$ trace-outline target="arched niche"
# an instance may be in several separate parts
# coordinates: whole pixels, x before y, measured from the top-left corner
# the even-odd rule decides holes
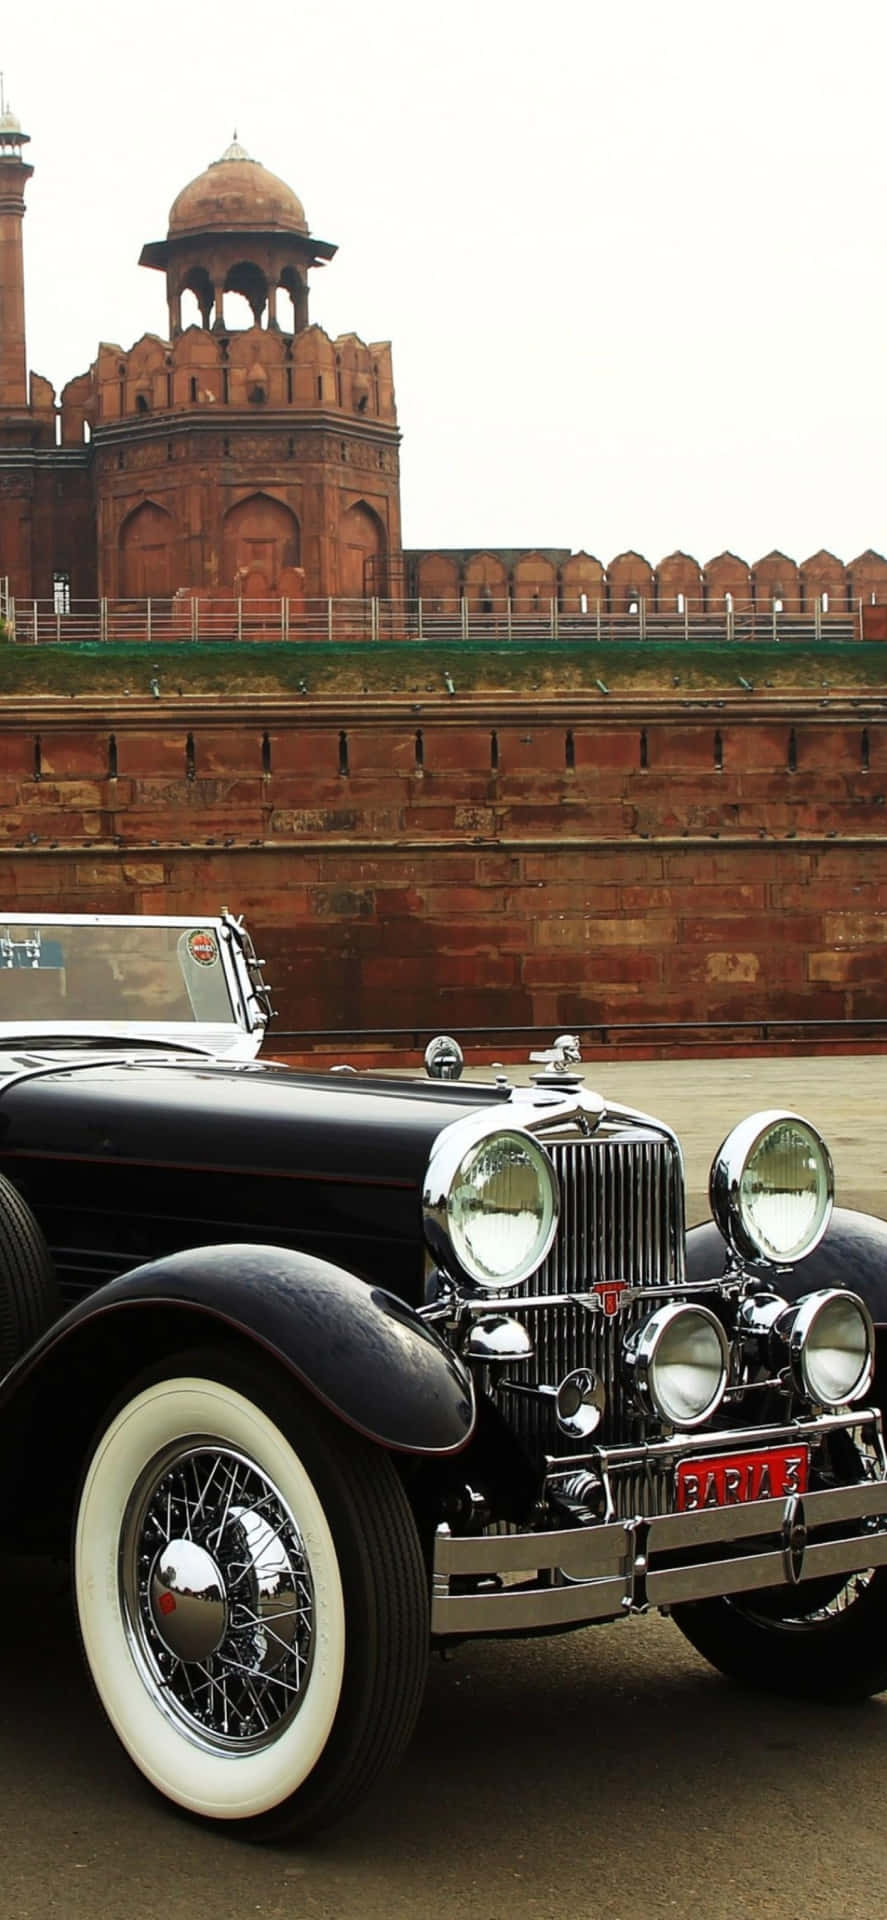
[[[728,550],[708,561],[703,571],[703,584],[706,610],[712,612],[741,611],[751,603],[751,578],[748,564],[738,556]]]
[[[536,614],[548,615],[551,601],[557,597],[557,570],[553,562],[540,553],[531,553],[522,556],[515,561],[512,572],[512,596],[514,611],[521,614]]]
[[[361,500],[342,512],[339,527],[339,570],[340,592],[343,597],[358,599],[370,594],[383,594],[385,590],[385,568],[386,546],[385,532],[380,518],[366,502]]]
[[[451,556],[433,552],[421,554],[417,568],[417,593],[427,604],[430,611],[452,611],[457,608],[461,589],[459,562]]]
[[[827,550],[820,550],[801,564],[800,575],[802,604],[805,611],[813,611],[819,603],[824,611],[832,614],[845,613],[848,607],[848,579],[847,570],[841,560]]]
[[[758,610],[792,613],[800,610],[800,583],[798,567],[787,555],[775,550],[752,565],[752,575],[755,605]]]
[[[883,604],[887,599],[887,558],[870,548],[850,562],[847,569],[853,606],[859,604]]]
[[[582,613],[595,615],[599,605],[603,610],[606,606],[606,586],[603,566],[598,559],[584,552],[579,552],[570,556],[563,566],[561,572],[561,609],[567,613]]]
[[[465,565],[464,574],[464,594],[471,613],[504,613],[509,593],[509,581],[505,564],[497,555],[482,553],[472,555]]]
[[[126,598],[169,597],[173,592],[175,525],[171,514],[151,500],[145,500],[129,514],[122,524],[119,536],[120,596]]]
[[[608,566],[607,573],[610,609],[613,613],[621,614],[638,611],[641,600],[652,606],[653,588],[653,574],[649,562],[639,553],[629,550],[615,557]]]
[[[688,611],[698,611],[702,604],[702,579],[699,564],[694,558],[681,551],[676,551],[662,560],[656,568],[656,608],[661,613],[683,613],[685,606]]]
[[[264,493],[255,493],[240,501],[226,513],[223,525],[223,573],[225,583],[236,593],[243,592],[248,582],[250,597],[278,593],[284,569],[299,567],[301,562],[300,529],[296,515],[282,502]]]

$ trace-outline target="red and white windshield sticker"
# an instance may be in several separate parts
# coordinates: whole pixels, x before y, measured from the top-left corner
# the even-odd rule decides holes
[[[217,943],[213,934],[208,930],[202,929],[189,934],[187,943],[189,954],[195,962],[202,966],[210,966],[216,962],[218,955]]]

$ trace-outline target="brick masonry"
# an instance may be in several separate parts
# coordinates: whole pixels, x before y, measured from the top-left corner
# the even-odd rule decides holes
[[[206,912],[225,904],[244,914],[268,963],[282,1029],[583,1027],[642,1022],[887,1019],[884,942],[887,925],[887,725],[849,713],[732,709],[691,722],[679,709],[495,706],[422,707],[364,700],[334,710],[277,700],[232,712],[196,702],[103,704],[42,702],[39,729],[30,713],[7,719],[0,733],[0,896],[9,909]]]

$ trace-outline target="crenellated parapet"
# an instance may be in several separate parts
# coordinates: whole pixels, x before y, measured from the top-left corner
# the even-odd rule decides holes
[[[352,332],[334,339],[314,324],[295,336],[256,327],[226,335],[194,325],[170,341],[148,332],[126,351],[114,343],[103,343],[88,375],[69,385],[63,398],[63,439],[82,440],[85,418],[94,430],[151,416],[222,415],[229,410],[299,414],[333,413],[348,423],[397,429],[390,342],[365,343]]]
[[[492,612],[509,600],[515,613],[532,613],[555,604],[560,611],[635,615],[643,608],[650,614],[754,612],[848,614],[860,604],[887,604],[887,557],[870,549],[847,563],[823,549],[799,563],[775,549],[751,564],[728,550],[703,564],[683,551],[674,552],[654,565],[636,550],[623,551],[606,564],[584,551],[493,549],[475,550],[411,550],[404,555],[404,571],[409,593],[428,602],[430,610],[448,611],[463,599],[472,613]]]

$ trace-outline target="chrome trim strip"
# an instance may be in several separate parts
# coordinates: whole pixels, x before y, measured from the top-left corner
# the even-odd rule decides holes
[[[602,1472],[626,1466],[666,1466],[688,1456],[707,1460],[717,1453],[795,1444],[802,1439],[816,1440],[833,1431],[853,1432],[864,1427],[872,1429],[871,1437],[877,1445],[887,1475],[887,1457],[883,1456],[880,1413],[871,1407],[845,1413],[824,1414],[780,1425],[725,1429],[705,1433],[679,1434],[662,1441],[623,1447],[609,1446],[561,1456],[547,1456],[545,1463],[548,1474],[565,1473],[584,1463]]]
[[[649,1605],[658,1607],[774,1587],[787,1586],[784,1548],[777,1551],[681,1569],[648,1572],[646,1579],[646,1592]],[[887,1534],[881,1533],[850,1541],[828,1542],[808,1545],[805,1550],[802,1577],[798,1583],[836,1573],[852,1573],[887,1563]]]

